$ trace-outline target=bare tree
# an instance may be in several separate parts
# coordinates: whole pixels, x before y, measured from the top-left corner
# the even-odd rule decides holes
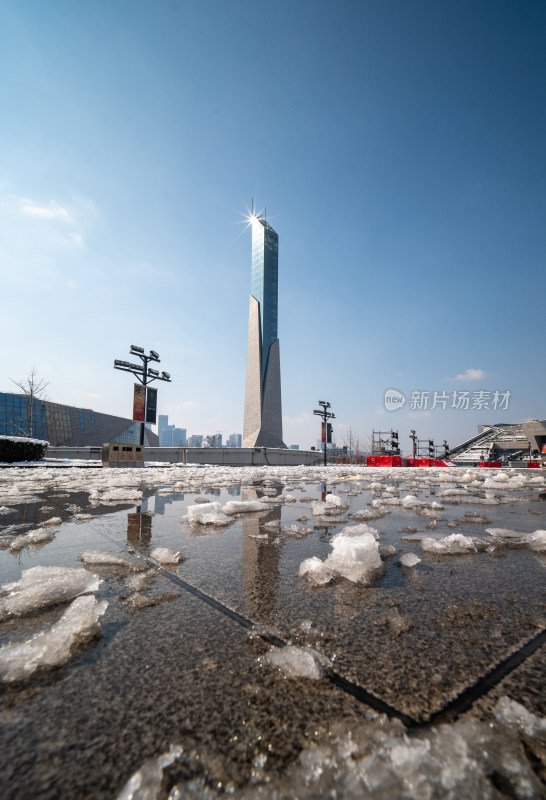
[[[359,433],[353,431],[353,430],[350,426],[346,431],[344,438],[344,444],[347,448],[348,455],[357,457],[362,454],[362,444],[361,437]]]
[[[21,435],[31,439],[36,432],[34,402],[36,400],[45,399],[48,383],[45,379],[39,378],[35,367],[34,366],[25,379],[14,380],[10,378],[11,382],[19,388],[22,394],[26,399],[26,419],[23,418],[13,419],[13,425]]]

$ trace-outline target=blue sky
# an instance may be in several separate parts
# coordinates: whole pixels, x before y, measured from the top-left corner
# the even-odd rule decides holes
[[[85,2],[5,0],[0,11],[0,103],[0,258],[3,350],[0,391],[34,367],[47,381],[50,400],[130,416],[132,377],[112,369],[114,358],[127,359],[130,343],[158,350],[174,382],[159,385],[159,411],[190,433],[242,432],[251,236],[244,219],[253,197],[279,235],[279,327],[285,442],[309,447],[318,437],[317,400],[331,401],[338,444],[348,427],[365,439],[375,430],[399,429],[402,446],[409,450],[409,431],[453,444],[473,434],[477,424],[545,417],[546,376],[543,366],[546,217],[546,6],[542,0],[380,0],[336,3],[301,0],[265,4],[238,0]],[[434,392],[469,391],[469,409],[431,408]],[[391,387],[406,395],[406,406],[394,413],[385,411],[384,392]],[[429,392],[428,408],[411,409],[411,392]],[[507,409],[492,410],[493,392],[511,392]],[[489,393],[489,409],[471,408],[478,391]]]

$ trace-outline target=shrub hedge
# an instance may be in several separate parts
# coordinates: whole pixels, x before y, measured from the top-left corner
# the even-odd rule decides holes
[[[28,439],[16,437],[0,437],[0,462],[9,463],[25,461],[35,461],[43,458],[49,442],[33,439]]]

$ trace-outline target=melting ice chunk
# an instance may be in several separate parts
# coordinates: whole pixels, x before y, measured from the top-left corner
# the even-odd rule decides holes
[[[228,501],[223,508],[224,513],[230,515],[259,511],[269,510],[269,506],[266,504],[259,501],[254,501],[250,500],[248,501]]]
[[[301,563],[299,570],[299,576],[306,576],[316,585],[322,585],[327,583],[337,576],[343,577],[353,582],[368,583],[375,571],[383,567],[378,546],[373,533],[369,531],[361,532],[361,528],[367,528],[367,525],[347,526],[331,540],[332,551],[324,562],[317,557],[308,558]],[[353,535],[352,530],[358,531],[359,535]]]
[[[331,662],[325,656],[309,647],[301,648],[290,645],[280,648],[276,647],[272,649],[261,658],[262,663],[266,663],[280,668],[287,677],[295,678],[300,677],[318,681],[323,675],[325,669],[331,666]]]
[[[123,567],[127,569],[138,571],[146,569],[146,566],[137,562],[126,555],[112,552],[96,550],[90,550],[83,552],[80,558],[86,564],[96,566],[107,565]]]
[[[455,533],[449,536],[438,539],[430,538],[423,538],[420,543],[422,550],[440,554],[459,554],[471,552],[476,552],[480,549],[486,549],[479,539]]]
[[[546,551],[546,530],[538,530],[533,533],[529,533],[517,532],[509,529],[497,528],[487,528],[486,532],[492,536],[495,540],[505,545],[527,545],[530,549],[541,552]]]
[[[21,579],[17,582],[3,585],[2,592],[7,594],[0,598],[0,619],[4,619],[10,616],[19,616],[30,613],[45,607],[70,600],[81,594],[96,591],[99,585],[99,577],[84,569],[36,566],[23,572]]]
[[[231,517],[224,513],[222,505],[223,504],[215,502],[205,504],[189,506],[187,510],[189,522],[196,524],[223,526],[228,525],[233,521]]]
[[[546,743],[546,718],[541,718],[533,714],[522,705],[506,696],[502,696],[499,700],[493,710],[496,718],[508,727],[521,731],[530,738],[538,738]]]
[[[42,631],[22,642],[6,645],[0,648],[0,677],[3,682],[11,682],[25,679],[40,667],[52,667],[65,663],[70,657],[73,647],[78,643],[100,632],[99,617],[105,613],[108,604],[106,600],[98,601],[91,595],[76,598],[64,613],[60,620],[48,630]]]
[[[402,566],[409,567],[414,567],[417,563],[421,562],[421,558],[419,558],[416,554],[412,553],[405,553],[400,557],[399,562]]]
[[[312,512],[314,516],[333,515],[340,513],[345,510],[348,506],[347,502],[337,495],[331,494],[327,494],[325,500],[322,502],[314,503],[312,507]]]
[[[161,564],[177,564],[185,560],[185,556],[180,552],[176,552],[168,548],[157,547],[151,553],[151,558],[157,561]]]
[[[39,528],[29,533],[17,536],[10,544],[10,550],[20,550],[30,545],[43,543],[51,540],[54,535],[54,531]]]

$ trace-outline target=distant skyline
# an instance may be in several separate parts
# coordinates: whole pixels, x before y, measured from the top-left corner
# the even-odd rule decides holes
[[[67,0],[5,0],[0,11],[1,104],[0,167],[1,391],[17,391],[9,379],[19,379],[35,367],[52,401],[128,417],[132,410],[132,379],[112,369],[114,358],[127,359],[131,343],[158,351],[173,383],[158,385],[158,411],[189,432],[230,434],[243,428],[251,237],[248,220],[252,199],[280,236],[278,334],[282,344],[283,433],[286,444],[314,445],[321,431],[313,410],[320,398],[330,402],[335,413],[334,438],[341,445],[348,427],[365,438],[374,430],[398,429],[403,450],[410,448],[409,432],[452,444],[470,437],[480,424],[545,418],[546,378],[543,363],[546,230],[546,105],[546,4],[540,0],[464,0],[454,3],[420,0],[252,3],[248,0],[186,2],[175,0],[72,3]],[[386,411],[386,390],[405,396],[401,410]],[[457,407],[458,393],[467,391],[468,408]],[[508,397],[507,407],[493,406],[495,394]]]

